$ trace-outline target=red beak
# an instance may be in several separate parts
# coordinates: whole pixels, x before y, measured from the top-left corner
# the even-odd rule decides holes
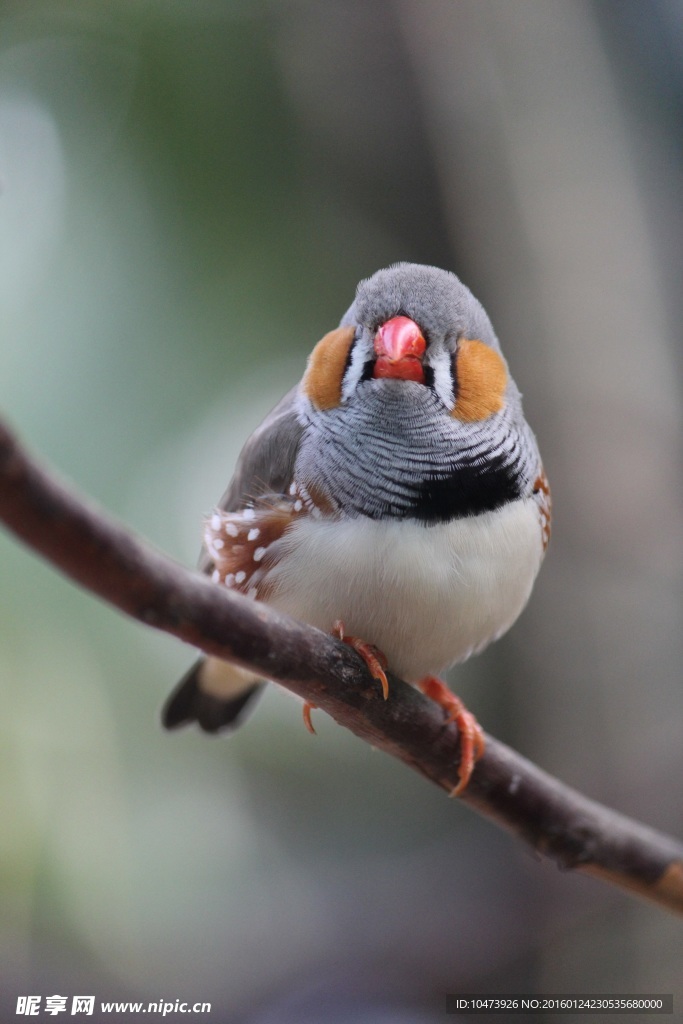
[[[426,342],[417,324],[412,320],[402,315],[391,319],[380,326],[374,340],[374,349],[377,356],[373,373],[374,378],[390,378],[414,381],[421,383],[425,382],[422,360],[426,347]]]

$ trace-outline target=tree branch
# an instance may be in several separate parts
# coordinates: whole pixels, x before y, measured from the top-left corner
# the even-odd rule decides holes
[[[455,724],[445,724],[442,709],[403,681],[390,676],[390,699],[385,702],[361,660],[349,647],[319,631],[218,586],[157,552],[38,465],[22,448],[8,428],[0,423],[0,518],[22,540],[75,581],[129,615],[205,651],[256,670],[318,706],[365,741],[405,762],[432,782],[450,792],[458,782],[458,734]],[[538,852],[556,861],[563,868],[576,868],[683,913],[683,844],[598,804],[561,783],[489,735],[486,748],[461,799],[476,810],[526,841]]]

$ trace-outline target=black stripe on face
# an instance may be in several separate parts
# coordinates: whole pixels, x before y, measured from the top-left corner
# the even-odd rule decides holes
[[[363,367],[363,370],[360,378],[359,383],[370,380],[373,378],[374,369],[375,365],[375,360],[371,359],[366,361]]]
[[[342,385],[345,380],[352,361],[352,357],[356,346],[358,342],[359,335],[358,330],[355,330],[354,336],[348,349],[341,377]]]

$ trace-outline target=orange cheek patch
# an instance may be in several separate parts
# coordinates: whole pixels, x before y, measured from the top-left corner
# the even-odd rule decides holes
[[[475,422],[483,420],[503,408],[507,376],[506,368],[498,353],[478,339],[460,339],[455,357],[456,363],[457,401],[450,415],[464,422]]]
[[[303,390],[314,405],[322,411],[338,406],[341,402],[342,380],[345,366],[355,333],[353,327],[341,327],[325,335],[315,347],[309,358],[308,365],[302,381]]]

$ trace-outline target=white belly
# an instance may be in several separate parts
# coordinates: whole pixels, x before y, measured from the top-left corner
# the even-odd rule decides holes
[[[441,671],[487,645],[510,627],[525,606],[542,559],[543,550],[537,506],[532,498],[520,499],[496,511],[428,527],[413,521],[379,522],[364,518],[335,521],[308,518],[298,520],[278,543],[279,562],[268,578],[275,584],[267,603],[329,632],[335,620],[342,619],[347,632],[374,644],[387,656],[390,669],[410,682]]]

